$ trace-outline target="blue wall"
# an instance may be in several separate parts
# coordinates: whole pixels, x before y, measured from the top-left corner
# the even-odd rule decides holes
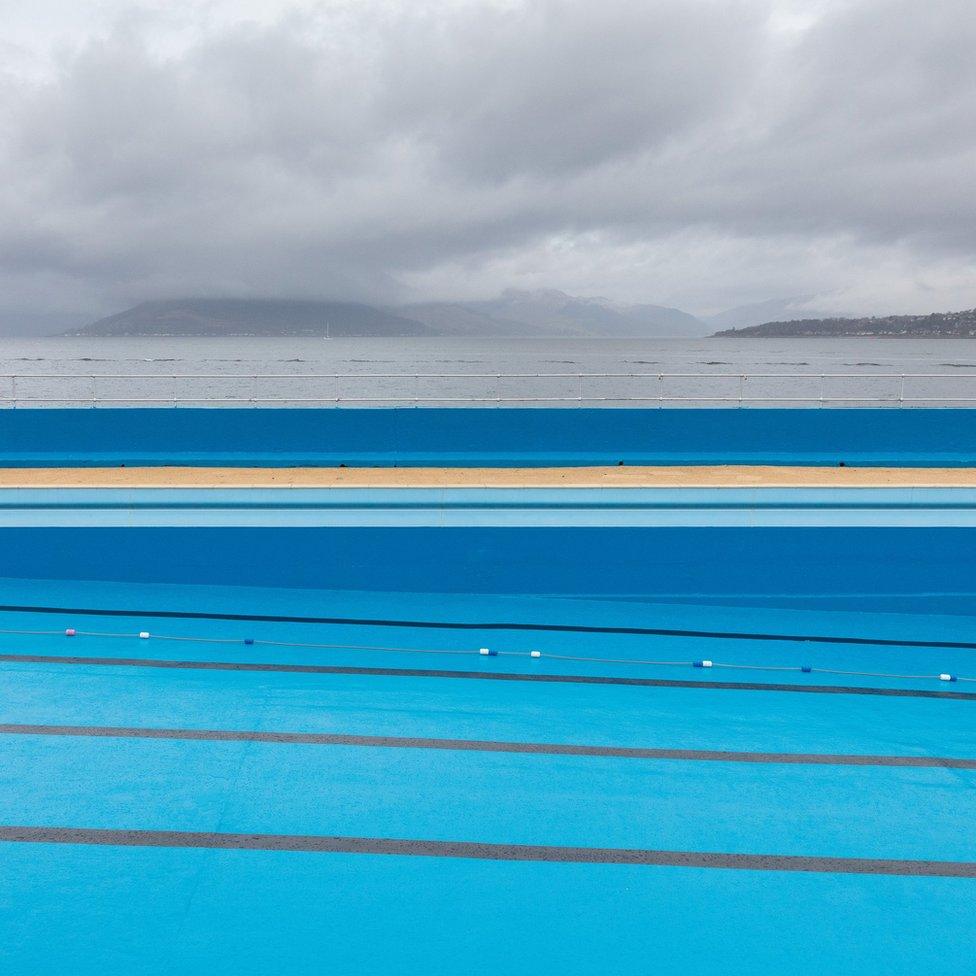
[[[976,613],[976,530],[903,528],[566,528],[193,528],[0,528],[0,577],[124,581],[391,591],[656,597],[753,604],[805,605],[894,610],[910,609],[906,597],[923,599],[928,612]]]
[[[788,463],[869,465],[976,466],[976,410],[825,409],[793,410],[543,409],[166,409],[80,409],[8,410],[0,412],[0,466],[199,464],[203,465],[466,465]]]

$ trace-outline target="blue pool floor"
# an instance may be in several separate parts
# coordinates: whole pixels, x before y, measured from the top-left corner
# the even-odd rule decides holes
[[[768,754],[976,759],[976,728],[972,685],[931,680],[941,671],[976,676],[976,650],[936,645],[976,640],[974,618],[537,598],[290,591],[20,580],[0,586],[0,827],[362,838],[925,862],[976,862],[976,769],[959,766],[776,760]],[[796,871],[321,852],[0,840],[0,957],[3,974],[226,973],[839,973],[972,972],[974,878],[816,870]],[[493,751],[471,748],[179,737],[191,731],[304,734],[761,753],[766,761]],[[539,623],[875,639],[873,644],[522,629]],[[830,676],[621,663],[638,659],[832,668],[927,676],[916,679]],[[633,677],[700,682],[692,686],[495,679],[505,675],[610,679]],[[226,619],[258,612],[266,616],[370,619],[372,624]],[[420,621],[457,624],[511,622],[504,630],[422,627]],[[764,690],[762,685],[805,683],[834,691]],[[500,652],[539,650],[541,658],[480,655],[481,646]],[[282,665],[345,668],[346,672],[274,670]],[[488,674],[487,679],[433,675],[432,670]],[[132,735],[133,729],[170,730],[157,739]],[[927,642],[925,647],[886,645],[884,640]],[[751,687],[710,687],[717,678]]]

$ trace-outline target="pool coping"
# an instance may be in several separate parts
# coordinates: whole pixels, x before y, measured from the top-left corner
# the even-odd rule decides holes
[[[76,467],[0,468],[0,488],[499,488],[628,488],[675,487],[865,488],[876,487],[937,488],[976,487],[976,468],[848,467],[747,465],[624,466],[471,468],[467,467],[219,467],[173,466],[145,467]]]

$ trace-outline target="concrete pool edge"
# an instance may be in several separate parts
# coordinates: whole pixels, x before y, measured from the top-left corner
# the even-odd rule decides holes
[[[0,467],[0,488],[319,488],[459,488],[716,487],[849,488],[860,487],[976,487],[976,467],[835,467],[800,465],[701,465],[640,465],[548,467],[394,467],[284,466],[280,467],[170,466]]]

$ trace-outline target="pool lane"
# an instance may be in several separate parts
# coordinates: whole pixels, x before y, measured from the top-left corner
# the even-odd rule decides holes
[[[636,687],[692,688],[703,691],[751,691],[755,692],[825,694],[966,701],[976,701],[976,692],[834,684],[830,685],[776,682],[758,682],[567,674],[472,671],[456,669],[402,668],[265,662],[193,661],[174,659],[74,656],[64,655],[0,654],[0,662],[73,666],[133,667],[166,670],[204,670],[226,672],[301,673],[328,675],[411,678],[453,680],[503,681],[507,683],[571,684],[593,684]],[[885,676],[894,680],[904,676],[913,680],[943,680],[936,675]],[[958,680],[947,674],[944,680],[950,682]]]
[[[315,856],[269,852],[15,844],[0,848],[4,883],[0,888],[0,937],[7,976],[206,973],[246,974],[330,972],[340,974],[454,974],[475,971],[510,973],[686,972],[710,976],[752,976],[762,973],[916,976],[920,970],[942,976],[970,971],[973,929],[970,880],[737,871],[346,855]]]
[[[971,701],[808,695],[602,685],[560,685],[352,675],[166,670],[6,663],[0,666],[0,722],[15,724],[249,730],[579,744],[641,748],[973,757],[976,749]]]
[[[177,611],[175,617],[127,616],[128,611],[4,612],[0,618],[0,661],[11,666],[128,667],[132,669],[295,672],[357,674],[431,680],[474,679],[555,684],[580,683],[683,687],[732,693],[736,688],[764,691],[777,686],[800,691],[965,699],[976,694],[976,648],[973,618],[926,618],[921,622],[911,615],[796,612],[699,606],[660,606],[612,601],[534,600],[535,624],[518,621],[494,625],[492,619],[506,620],[505,607],[483,609],[484,623],[443,622],[440,597],[428,596],[409,610],[435,621],[430,625],[393,618],[361,624],[328,615],[332,610],[354,615],[360,610],[334,595],[337,606],[315,604],[327,616],[259,620],[198,616]],[[713,667],[695,667],[695,662],[712,661]],[[942,673],[960,680],[939,680]]]
[[[976,759],[941,756],[803,753],[685,749],[667,749],[576,744],[388,736],[354,735],[347,734],[242,730],[12,724],[0,724],[0,734],[190,741],[251,742],[298,745],[377,747],[396,749],[428,749],[450,751],[600,757],[631,759],[814,765],[835,765],[957,769],[976,770]]]
[[[976,841],[968,827],[976,815],[976,770],[675,761],[351,746],[313,748],[298,744],[16,735],[3,741],[4,769],[0,776],[0,823],[8,825],[384,838],[514,845],[640,849],[824,857],[976,861]]]
[[[46,663],[0,662],[0,941],[5,976],[105,973],[299,973],[329,968],[334,973],[456,973],[491,967],[500,972],[644,972],[651,968],[699,973],[867,973],[965,973],[976,932],[968,907],[976,878],[918,875],[976,870],[976,769],[777,761],[773,754],[976,759],[974,702],[942,698],[905,698],[388,676],[90,666]],[[740,750],[763,753],[760,761],[396,745],[402,737],[633,749]],[[839,647],[814,649],[823,662],[849,660],[916,666],[947,659],[966,664],[966,650]],[[212,643],[84,637],[97,652],[212,659]],[[281,659],[379,662],[359,651],[235,645],[215,645],[230,660]],[[0,637],[5,651],[77,652],[81,638],[19,634]],[[626,651],[632,636],[541,635],[542,647]],[[275,733],[383,736],[388,744],[274,740]],[[219,636],[227,621],[171,620],[173,636]],[[736,642],[735,653],[775,664],[796,648]],[[335,642],[380,640],[383,628],[331,627]],[[49,615],[6,615],[5,623],[40,629],[65,622]],[[527,668],[544,662],[474,658],[477,667]],[[561,601],[538,601],[534,611],[592,614]],[[290,624],[283,637],[312,639],[322,628]],[[501,633],[491,639],[503,647],[524,646],[525,634]],[[633,666],[590,664],[590,673],[633,673]],[[872,620],[879,633],[908,633],[889,618]],[[172,729],[177,736],[116,734],[127,729]],[[644,608],[603,608],[606,619],[647,612]],[[110,625],[133,630],[158,624],[122,617]],[[248,624],[258,636],[282,633],[282,624]],[[408,629],[397,633],[418,643],[430,633]],[[433,640],[441,649],[457,642],[450,631]],[[839,622],[829,615],[809,614],[825,628]],[[423,655],[405,654],[404,665],[425,664]],[[708,618],[709,610],[686,608],[680,613]],[[29,724],[78,728],[29,730]],[[871,617],[841,616],[846,625]]]

